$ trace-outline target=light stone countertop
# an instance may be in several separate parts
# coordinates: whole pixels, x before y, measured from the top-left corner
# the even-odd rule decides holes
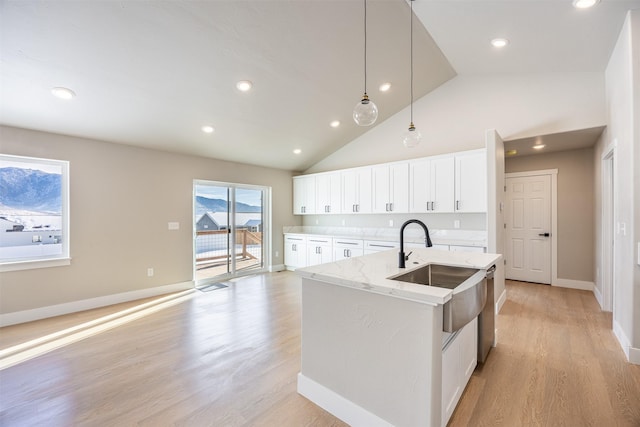
[[[340,227],[310,226],[286,226],[282,228],[284,234],[292,234],[324,236],[328,236],[340,238],[346,238],[398,242],[399,240],[399,228],[380,228]],[[468,246],[487,247],[487,232],[483,230],[465,230],[459,229],[455,230],[435,229],[431,229],[430,236],[433,244],[464,246]],[[410,243],[424,243],[425,239],[423,230],[419,227],[410,227],[405,230],[405,242]]]
[[[333,284],[422,303],[441,305],[451,299],[453,291],[449,289],[422,285],[387,279],[431,263],[453,266],[476,268],[484,271],[503,257],[498,254],[444,251],[431,248],[411,248],[413,252],[406,263],[407,268],[403,269],[398,268],[398,250],[390,250],[309,267],[297,269],[296,273],[304,278],[313,279]]]

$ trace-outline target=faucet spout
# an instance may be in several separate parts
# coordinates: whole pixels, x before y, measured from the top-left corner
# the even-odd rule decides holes
[[[404,231],[406,227],[410,224],[415,223],[421,226],[425,233],[425,247],[433,247],[427,226],[421,221],[416,219],[412,219],[407,221],[401,226],[400,231],[400,241],[399,264],[399,268],[405,268],[405,262],[408,258],[409,255],[405,256],[404,249]]]

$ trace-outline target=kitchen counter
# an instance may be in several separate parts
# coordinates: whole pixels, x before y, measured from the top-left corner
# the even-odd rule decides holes
[[[450,299],[453,291],[448,289],[396,281],[388,278],[431,263],[480,269],[485,270],[494,264],[500,259],[501,255],[482,253],[452,252],[439,250],[431,248],[413,248],[409,250],[405,249],[405,253],[413,252],[406,263],[407,268],[403,269],[398,268],[398,250],[385,251],[374,254],[308,267],[296,270],[300,276],[337,285],[419,302],[433,304],[444,304]]]
[[[302,278],[302,303],[301,370],[298,376],[298,392],[316,404],[352,426],[407,426],[442,427],[447,421],[443,407],[443,321],[444,305],[452,296],[453,290],[390,280],[388,278],[431,263],[486,269],[500,259],[502,255],[443,251],[430,248],[418,248],[410,255],[406,269],[398,269],[398,250],[391,250],[295,270]],[[471,356],[475,358],[474,340],[478,333],[469,324],[462,329],[471,333]],[[447,349],[462,347],[458,338],[454,337]]]
[[[352,238],[366,240],[391,241],[399,241],[399,228],[382,228],[340,227],[310,226],[286,226],[282,228],[284,234],[297,234],[306,235],[329,236],[341,238]],[[452,230],[440,229],[442,230],[432,229],[430,235],[433,244],[461,246],[483,247],[487,247],[487,233],[483,230],[466,230],[456,229]],[[412,243],[424,244],[424,234],[422,229],[410,227],[405,230],[405,242]]]

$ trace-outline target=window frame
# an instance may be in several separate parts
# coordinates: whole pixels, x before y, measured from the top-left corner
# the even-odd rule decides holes
[[[33,164],[47,166],[61,167],[61,223],[62,251],[60,255],[51,255],[35,256],[27,258],[21,258],[13,260],[0,260],[0,272],[24,270],[70,265],[71,261],[70,252],[70,199],[69,194],[70,170],[70,165],[69,161],[25,156],[21,156],[5,154],[0,153],[0,160],[15,163]]]

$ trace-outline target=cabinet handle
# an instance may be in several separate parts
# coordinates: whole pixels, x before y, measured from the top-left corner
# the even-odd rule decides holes
[[[351,253],[350,249],[347,249],[347,257],[351,257]]]
[[[356,206],[354,203],[352,206],[352,212],[357,212],[356,207]]]
[[[292,251],[296,251],[296,244],[292,244]]]
[[[435,210],[434,205],[435,202],[431,202],[431,210],[434,211]]]
[[[346,259],[347,255],[347,249],[343,249],[343,257],[345,257]]]
[[[389,203],[390,209],[390,211],[393,211],[393,203]]]
[[[360,212],[360,205],[358,204],[356,204],[356,212]]]
[[[460,206],[460,200],[459,202],[457,199],[455,207],[457,211],[458,210],[460,209],[459,204]]]

